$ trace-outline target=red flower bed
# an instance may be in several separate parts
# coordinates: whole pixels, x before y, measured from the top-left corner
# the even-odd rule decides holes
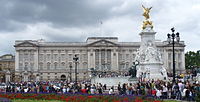
[[[108,95],[94,95],[72,94],[42,94],[26,93],[23,94],[19,93],[11,93],[9,94],[0,94],[0,97],[4,98],[13,99],[26,99],[41,100],[39,99],[48,100],[59,100],[69,102],[162,102],[158,100],[153,99],[155,98],[144,96],[139,97],[137,96],[124,96]]]

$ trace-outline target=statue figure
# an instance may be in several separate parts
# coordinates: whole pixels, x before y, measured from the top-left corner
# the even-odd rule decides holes
[[[129,70],[129,74],[131,77],[132,78],[136,77],[136,69],[135,71],[134,67],[131,67]]]
[[[152,7],[148,8],[146,8],[142,5],[144,13],[143,12],[143,16],[144,16],[146,20],[150,18],[149,15],[150,11]]]
[[[167,76],[167,72],[165,68],[163,67],[160,69],[161,75]]]
[[[149,24],[150,26],[150,28],[153,29],[152,21],[147,20],[150,18],[149,14],[152,7],[148,8],[146,8],[142,5],[144,13],[143,14],[144,18],[145,16],[145,21],[143,21],[143,25],[142,28],[144,31],[145,27],[146,29]]]
[[[145,60],[146,61],[156,61],[157,60],[156,57],[157,56],[156,53],[157,52],[154,47],[153,48],[152,42],[148,42],[147,48],[146,51],[146,55],[147,53]]]
[[[144,29],[148,26],[146,25],[152,25],[152,21],[150,21],[146,20],[148,21],[143,21],[143,24],[142,29]],[[153,29],[153,26],[151,26],[151,29]]]
[[[137,71],[136,66],[140,64],[139,63],[138,61],[134,62],[133,61],[133,66],[131,67],[129,71],[129,75],[131,75],[131,79],[132,78],[136,77]],[[136,62],[137,62],[137,63],[136,64]]]

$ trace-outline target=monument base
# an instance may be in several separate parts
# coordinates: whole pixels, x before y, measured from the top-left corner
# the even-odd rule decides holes
[[[165,67],[164,69],[162,63],[141,63],[139,67],[140,67],[137,74],[137,77],[142,77],[146,79],[151,79],[158,80],[156,79],[163,80],[168,80],[167,73],[165,69]],[[145,72],[145,76],[144,74]]]
[[[132,83],[137,83],[138,82],[138,78],[134,77],[135,78],[131,78],[131,77],[127,80]]]
[[[121,85],[125,83],[137,83],[138,82],[137,78],[130,78],[130,76],[126,76],[128,77],[106,77],[108,78],[105,77],[101,78],[97,77],[93,77],[91,80],[91,83],[94,84],[100,83],[104,85],[105,84],[108,86],[117,86],[119,83]]]

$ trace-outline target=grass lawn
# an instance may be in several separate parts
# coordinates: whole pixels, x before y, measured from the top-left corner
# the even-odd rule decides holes
[[[15,99],[11,101],[14,102],[64,102],[66,101],[54,100],[37,100],[23,99]]]
[[[15,99],[11,101],[14,102],[64,102],[66,101],[53,100],[37,100],[23,99]],[[163,100],[165,101],[161,101],[164,102],[179,102],[175,100]]]
[[[162,102],[179,102],[181,101],[173,100],[165,100]]]

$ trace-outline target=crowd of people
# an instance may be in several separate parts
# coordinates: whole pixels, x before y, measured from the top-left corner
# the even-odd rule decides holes
[[[166,82],[159,80],[156,81],[153,80],[149,81],[145,81],[134,83],[119,83],[118,86],[107,86],[105,83],[104,85],[100,83],[94,84],[92,84],[88,82],[78,82],[77,84],[72,82],[71,83],[60,81],[56,81],[48,82],[50,81],[30,82],[10,83],[5,86],[7,87],[1,87],[1,92],[12,93],[29,93],[27,92],[34,93],[53,93],[68,94],[66,93],[72,94],[76,93],[91,94],[110,94],[115,95],[113,94],[124,95],[150,95],[156,98],[163,99],[173,99],[184,100],[193,101],[195,97],[196,97],[198,92],[200,92],[200,84],[197,82],[191,83],[188,81],[184,82],[180,81],[178,81],[175,83],[170,82]]]
[[[194,97],[196,97],[198,92],[200,92],[200,87],[199,83],[190,83],[189,81],[185,82],[179,81],[176,83],[167,82],[161,81],[145,81],[147,82],[142,82],[134,84],[123,84],[122,87],[119,83],[118,88],[119,94],[137,95],[151,95],[156,98],[163,99],[172,99],[183,100],[194,101]]]

